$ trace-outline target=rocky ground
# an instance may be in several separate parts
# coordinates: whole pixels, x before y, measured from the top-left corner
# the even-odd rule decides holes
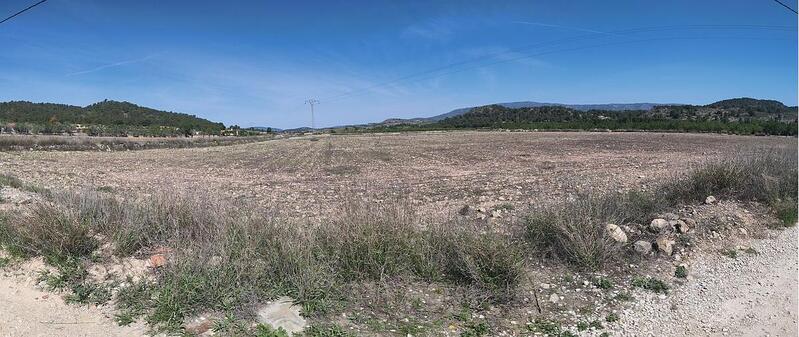
[[[787,147],[796,142],[794,138],[705,135],[700,134],[451,132],[321,137],[316,140],[297,138],[224,147],[116,152],[0,152],[0,173],[15,176],[30,184],[53,189],[97,189],[122,196],[151,194],[169,190],[251,202],[286,212],[304,221],[321,221],[353,198],[379,202],[399,198],[428,216],[440,215],[488,220],[497,225],[511,224],[530,209],[588,190],[645,189],[668,176],[679,174],[705,159],[761,147]],[[397,295],[378,289],[371,295],[364,292],[358,306],[345,309],[340,324],[360,334],[375,335],[375,329],[397,335],[412,325],[424,334],[457,336],[477,322],[491,322],[493,335],[541,335],[545,326],[535,327],[540,317],[564,322],[562,327],[579,335],[598,336],[603,332],[625,336],[697,335],[794,336],[797,331],[797,230],[767,231],[762,207],[723,200],[687,206],[657,216],[663,221],[608,227],[614,237],[626,239],[625,253],[635,257],[633,263],[617,265],[602,274],[580,273],[549,261],[533,261],[523,296],[510,308],[490,307],[480,312],[457,312],[448,289],[423,284],[395,290]],[[66,306],[60,296],[41,291],[35,275],[43,266],[34,262],[0,271],[0,336],[72,335],[79,336],[140,335],[146,332],[142,325],[116,327],[110,307]],[[35,192],[4,187],[0,192],[0,211],[23,211],[38,200]],[[304,324],[296,308],[279,301],[258,310],[265,322],[289,321]],[[673,289],[665,295],[631,287],[632,275],[651,275],[666,281]],[[125,266],[146,274],[152,261],[142,260],[92,268],[99,273]],[[207,332],[212,317],[201,316],[188,324]],[[676,266],[687,267],[687,279],[673,277]],[[599,280],[610,279],[616,285],[606,289]],[[636,249],[638,241],[650,244],[646,249]],[[720,254],[734,249],[736,259]],[[580,328],[588,323],[602,328]],[[437,317],[436,325],[424,320]],[[636,300],[623,300],[628,294]]]
[[[797,336],[797,310],[799,303],[797,299],[798,274],[797,251],[797,227],[784,230],[768,231],[764,239],[744,240],[739,241],[739,252],[735,258],[721,254],[719,242],[710,242],[702,246],[688,267],[689,275],[685,283],[676,287],[669,296],[662,298],[655,294],[639,292],[637,301],[621,313],[621,324],[614,335],[631,336]]]

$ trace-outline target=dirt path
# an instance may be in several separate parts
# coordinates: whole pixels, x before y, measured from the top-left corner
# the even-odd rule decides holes
[[[41,291],[34,286],[35,272],[29,265],[22,268],[27,272],[14,271],[14,272],[0,270],[0,337],[23,336],[27,337],[42,336],[95,336],[99,337],[108,336],[145,336],[146,328],[140,324],[134,324],[128,327],[120,327],[114,322],[110,307],[91,307],[66,304],[62,298],[58,295]]]
[[[633,336],[797,336],[797,294],[799,282],[797,278],[797,227],[785,230],[769,232],[769,238],[750,241],[750,245],[758,254],[741,253],[735,260],[708,249],[690,264],[690,275],[686,284],[676,287],[668,297],[663,299],[651,294],[639,296],[635,304],[623,313],[621,328],[612,335]]]

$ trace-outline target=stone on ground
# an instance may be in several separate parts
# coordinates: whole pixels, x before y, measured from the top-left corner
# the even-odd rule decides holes
[[[649,254],[650,253],[652,249],[652,245],[649,241],[640,240],[634,243],[634,247],[635,251],[643,255]]]
[[[613,224],[607,224],[606,229],[609,235],[617,242],[622,243],[626,243],[628,240],[626,233],[617,225]]]
[[[270,325],[275,328],[282,328],[290,334],[299,333],[303,331],[307,324],[306,320],[300,315],[300,311],[301,307],[293,304],[293,299],[286,297],[282,297],[270,303],[261,307],[257,311],[257,322]]]

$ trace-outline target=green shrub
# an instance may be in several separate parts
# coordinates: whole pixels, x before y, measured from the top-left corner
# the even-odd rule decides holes
[[[306,336],[311,337],[354,337],[354,335],[346,331],[338,325],[334,324],[314,324],[306,328],[304,332]]]
[[[487,323],[481,322],[479,323],[468,323],[464,325],[464,330],[460,334],[461,337],[478,337],[487,336],[491,332],[490,327]]]
[[[651,277],[635,277],[632,281],[633,286],[649,290],[658,293],[668,293],[670,287],[666,283],[658,279]]]
[[[614,286],[613,282],[609,279],[602,277],[597,277],[595,278],[594,278],[592,284],[596,287],[600,289],[612,289]]]
[[[541,319],[537,319],[534,321],[527,323],[527,329],[529,332],[542,334],[550,336],[559,336],[561,332],[561,326],[558,322],[550,320]]]
[[[724,249],[720,251],[721,254],[727,257],[734,259],[738,257],[738,251],[735,249]]]
[[[290,337],[288,333],[281,327],[276,329],[268,325],[258,324],[255,329],[255,337]]]
[[[681,265],[676,267],[674,275],[678,278],[686,278],[688,274],[687,268],[684,266]]]

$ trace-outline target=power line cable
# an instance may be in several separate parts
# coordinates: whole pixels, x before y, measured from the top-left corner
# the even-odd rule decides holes
[[[1,24],[25,12],[47,1],[48,0],[42,0],[38,2],[31,5],[26,8],[21,10],[10,16],[2,20],[0,23]]]
[[[795,14],[799,14],[799,12],[798,12],[792,8],[782,2],[778,0],[774,0],[774,1],[791,11],[795,13]]]

